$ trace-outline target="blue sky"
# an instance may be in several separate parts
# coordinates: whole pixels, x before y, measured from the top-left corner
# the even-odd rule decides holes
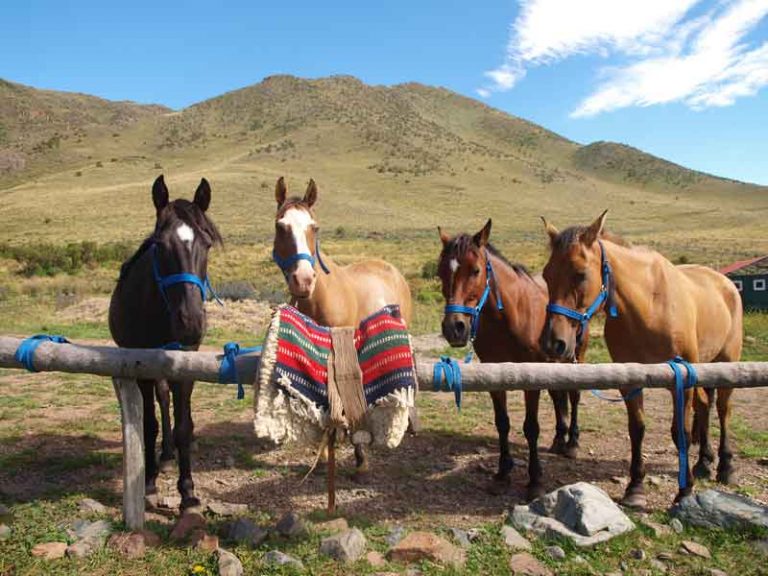
[[[0,4],[0,77],[38,87],[84,92],[109,98],[161,103],[177,108],[253,83],[271,74],[286,73],[307,77],[349,73],[375,85],[414,81],[446,87],[530,120],[583,144],[602,139],[623,142],[687,166],[720,175],[768,185],[768,0],[528,0],[472,3],[446,0],[388,0],[384,2],[235,2],[113,2],[14,0]]]

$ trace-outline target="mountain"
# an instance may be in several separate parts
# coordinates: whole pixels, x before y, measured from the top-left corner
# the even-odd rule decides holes
[[[59,241],[63,238],[107,240],[138,237],[145,233],[153,211],[148,195],[152,180],[163,171],[174,195],[190,195],[202,175],[212,181],[214,193],[212,212],[230,242],[262,242],[271,236],[274,211],[273,188],[276,177],[286,175],[292,193],[301,193],[309,176],[320,186],[320,222],[343,235],[376,235],[404,239],[431,236],[439,223],[452,231],[478,229],[489,215],[494,217],[494,233],[507,241],[541,242],[539,215],[544,214],[559,226],[590,221],[605,208],[611,208],[611,226],[652,243],[682,234],[697,246],[733,242],[736,252],[763,241],[768,188],[698,173],[618,143],[598,142],[583,147],[544,128],[445,89],[411,83],[392,86],[369,86],[347,75],[311,80],[274,75],[255,85],[218,96],[179,111],[76,94],[43,91],[0,80],[0,220],[7,223],[0,232],[0,241],[23,242],[31,229],[37,238]]]

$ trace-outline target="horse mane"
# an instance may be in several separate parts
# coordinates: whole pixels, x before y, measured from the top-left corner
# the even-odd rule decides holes
[[[452,257],[461,258],[466,255],[469,251],[477,249],[472,237],[467,233],[456,235],[443,249],[441,255],[441,260],[446,257]],[[498,258],[512,269],[519,276],[531,278],[530,273],[524,265],[518,263],[514,263],[509,260],[492,244],[488,243],[485,247],[490,254]]]
[[[119,277],[121,281],[131,270],[135,264],[159,238],[160,231],[167,227],[172,227],[176,224],[186,223],[196,231],[206,235],[212,244],[223,244],[223,239],[217,227],[209,217],[192,202],[184,199],[178,199],[168,204],[159,215],[154,232],[144,239],[136,252],[122,264]]]
[[[552,242],[552,248],[557,251],[566,250],[572,244],[579,241],[581,237],[587,230],[587,226],[572,226],[558,233]],[[600,239],[605,239],[621,246],[631,248],[632,244],[619,235],[605,230],[600,235]]]

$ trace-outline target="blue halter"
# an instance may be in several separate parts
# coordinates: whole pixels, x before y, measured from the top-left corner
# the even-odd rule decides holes
[[[159,270],[156,244],[151,247],[152,255],[152,259],[153,275],[165,303],[169,306],[166,291],[168,287],[178,284],[186,283],[193,284],[199,288],[203,302],[206,302],[208,291],[219,305],[224,305],[213,289],[208,276],[203,279],[192,273],[186,272],[162,276]]]
[[[452,304],[447,304],[444,310],[444,314],[456,313],[469,315],[471,317],[470,336],[470,342],[474,342],[479,326],[479,317],[489,297],[491,290],[491,280],[495,281],[494,274],[491,262],[486,251],[486,285],[477,305],[474,307],[464,305]],[[498,283],[496,283],[496,293],[497,309],[503,312],[503,304],[501,300],[498,288]]]
[[[273,248],[273,259],[286,277],[287,277],[289,271],[293,265],[302,260],[308,261],[313,268],[318,261],[324,273],[329,275],[330,271],[324,262],[321,255],[318,236],[315,237],[315,251],[316,257],[310,253],[300,252],[285,258],[280,257],[278,253]]]
[[[550,313],[563,315],[580,323],[577,335],[577,342],[581,342],[585,330],[588,326],[590,320],[607,300],[608,314],[612,319],[618,317],[617,309],[612,294],[612,276],[610,264],[605,257],[605,251],[602,242],[598,240],[601,252],[601,274],[602,282],[600,293],[584,313],[558,304],[549,303],[546,310]]]

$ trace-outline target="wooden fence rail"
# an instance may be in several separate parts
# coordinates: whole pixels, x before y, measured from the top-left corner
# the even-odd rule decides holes
[[[92,346],[42,342],[34,353],[34,366],[37,370],[95,374],[112,377],[121,408],[123,437],[124,481],[123,509],[126,525],[134,531],[144,526],[144,475],[142,398],[135,379],[186,379],[218,383],[222,354],[211,352],[192,352],[149,349],[124,349],[108,346]],[[667,364],[598,364],[506,363],[490,364],[475,363],[461,366],[463,390],[468,392],[502,390],[570,390],[607,389],[623,387],[670,388],[675,384],[672,371]],[[768,387],[768,363],[755,362],[696,364],[700,387]],[[259,364],[259,354],[253,353],[236,357],[236,366],[241,382],[246,385],[254,383]],[[0,368],[24,368],[13,356],[23,339],[0,336]],[[416,365],[419,390],[432,390],[435,361],[419,360]]]

